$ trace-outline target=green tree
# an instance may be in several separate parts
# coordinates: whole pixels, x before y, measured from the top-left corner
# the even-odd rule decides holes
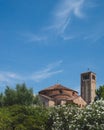
[[[25,84],[20,84],[22,85],[18,84],[17,83],[16,88],[17,102],[17,104],[24,105],[29,105],[33,104],[34,98],[33,92],[32,88],[28,89]]]
[[[16,91],[8,86],[7,86],[4,93],[4,105],[6,105],[7,106],[16,104]]]
[[[2,92],[0,95],[0,104],[1,108],[3,106],[9,106],[18,104],[19,105],[33,105],[34,103],[39,105],[40,103],[39,98],[36,96],[34,96],[32,88],[26,88],[28,87],[24,84],[17,84],[15,89],[11,88],[8,86],[6,88],[3,94]]]
[[[0,108],[0,130],[45,130],[45,121],[47,120],[48,116],[48,109],[44,107],[39,106],[33,107],[35,106],[18,105],[11,105],[13,106],[8,106]]]
[[[40,106],[44,105],[43,104],[39,97],[39,95],[34,95],[34,99],[33,104]]]
[[[100,98],[104,99],[104,85],[100,86],[96,91],[96,98],[98,99],[102,99]]]
[[[13,105],[15,106],[9,106],[8,109],[9,113],[10,111],[10,116],[11,122],[10,127],[14,130],[45,130],[45,121],[47,120],[48,116],[48,110],[46,108],[39,106],[36,107],[32,106],[28,106],[20,105],[22,106],[18,105]]]
[[[1,108],[4,104],[4,97],[2,92],[0,95],[0,106]]]

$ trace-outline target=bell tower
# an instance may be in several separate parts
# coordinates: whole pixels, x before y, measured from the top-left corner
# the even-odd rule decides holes
[[[81,96],[87,103],[88,104],[94,101],[96,94],[95,92],[96,88],[96,74],[90,71],[91,72],[86,72],[81,74]]]

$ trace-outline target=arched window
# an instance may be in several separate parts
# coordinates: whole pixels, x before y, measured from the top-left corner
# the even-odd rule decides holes
[[[61,90],[59,90],[59,93],[62,94],[64,92]]]

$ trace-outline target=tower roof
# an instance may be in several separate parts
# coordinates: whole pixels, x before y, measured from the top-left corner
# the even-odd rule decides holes
[[[88,71],[86,72],[81,73],[81,75],[86,74],[91,74],[92,73],[96,75],[97,74],[91,71]]]

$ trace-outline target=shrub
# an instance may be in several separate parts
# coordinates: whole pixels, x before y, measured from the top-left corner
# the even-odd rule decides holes
[[[98,101],[97,101],[89,105],[84,109],[79,112],[81,113],[74,116],[73,124],[70,126],[71,130],[104,130],[104,100],[100,100]]]
[[[47,123],[47,129],[45,130],[69,130],[70,124],[70,122],[71,124],[74,117],[74,115],[75,115],[80,111],[78,107],[77,106],[69,105],[64,105],[60,106],[56,106],[51,110]]]
[[[52,109],[54,110],[51,110],[47,123],[47,127],[46,130],[76,130],[104,130],[104,100],[100,100],[98,101],[97,101],[87,106],[86,108],[82,109],[79,108],[74,106],[69,105],[67,106],[57,106]]]

